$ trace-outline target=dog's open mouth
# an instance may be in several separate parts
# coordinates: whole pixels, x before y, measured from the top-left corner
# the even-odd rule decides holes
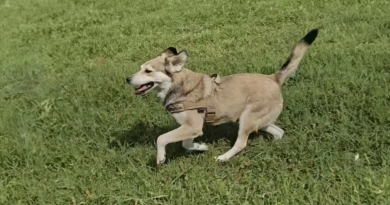
[[[153,82],[149,82],[149,83],[144,84],[140,86],[135,89],[135,94],[139,95],[143,94],[147,91],[151,89],[154,85],[154,83]]]

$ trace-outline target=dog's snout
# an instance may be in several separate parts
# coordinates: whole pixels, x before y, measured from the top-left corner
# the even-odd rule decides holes
[[[131,82],[131,77],[127,77],[126,80],[126,82],[130,84]]]

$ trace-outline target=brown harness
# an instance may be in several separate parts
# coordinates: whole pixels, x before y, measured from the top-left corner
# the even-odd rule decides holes
[[[166,106],[166,110],[171,113],[177,113],[182,112],[188,110],[197,110],[199,114],[200,113],[205,113],[205,122],[207,123],[211,123],[215,121],[216,115],[216,110],[214,105],[214,101],[212,96],[195,103],[193,102],[180,102],[169,104]],[[210,76],[213,80],[213,84],[214,82],[217,86],[220,82],[220,78],[218,74],[213,74]]]

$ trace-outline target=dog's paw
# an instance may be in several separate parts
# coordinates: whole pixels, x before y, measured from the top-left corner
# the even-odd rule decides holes
[[[208,145],[205,143],[201,143],[203,144],[199,144],[197,150],[200,151],[207,151],[208,149]]]
[[[215,161],[221,162],[225,162],[229,160],[231,158],[228,158],[228,157],[224,155],[221,155],[217,157],[213,157],[217,160]]]
[[[208,145],[207,145],[204,143],[198,144],[200,143],[193,143],[193,146],[189,148],[187,148],[187,150],[192,151],[207,151],[208,149]]]
[[[281,140],[283,138],[284,132],[283,130],[278,130],[278,133],[273,135],[273,139],[276,140]]]
[[[273,136],[274,138],[274,140],[279,140],[283,138],[284,134],[284,130],[276,126],[275,126],[277,130],[277,132],[275,132]]]
[[[159,166],[163,165],[166,159],[165,157],[161,158],[157,158],[157,166]]]
[[[274,135],[273,138],[275,140],[280,140],[284,137],[279,135],[278,135]]]

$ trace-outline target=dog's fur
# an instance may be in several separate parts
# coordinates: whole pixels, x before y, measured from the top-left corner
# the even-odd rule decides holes
[[[156,87],[158,97],[160,98],[165,106],[169,104],[186,101],[191,102],[197,102],[210,96],[214,99],[216,114],[215,122],[211,123],[215,125],[227,122],[239,122],[239,128],[238,137],[233,147],[226,153],[217,157],[217,160],[222,161],[228,160],[246,147],[249,134],[260,129],[265,131],[273,135],[275,140],[283,137],[284,131],[274,124],[274,123],[282,111],[283,105],[283,100],[281,91],[281,87],[284,81],[296,71],[301,60],[308,47],[315,39],[318,33],[318,29],[314,29],[307,34],[294,48],[289,58],[279,71],[272,75],[254,74],[241,74],[233,75],[221,78],[218,86],[214,86],[212,78],[204,74],[194,72],[185,68],[185,64],[188,58],[187,51],[177,52],[175,48],[171,47],[162,52],[159,56],[143,64],[140,71],[127,78],[127,82],[134,86],[140,86],[136,90],[136,94],[145,94]],[[203,151],[208,149],[206,144],[193,143],[193,139],[203,134],[202,130],[204,122],[205,114],[196,112],[198,110],[188,110],[181,112],[171,114],[180,126],[180,127],[158,137],[157,142],[157,164],[162,164],[165,160],[165,146],[170,143],[181,141],[184,148],[191,150],[199,150]]]

